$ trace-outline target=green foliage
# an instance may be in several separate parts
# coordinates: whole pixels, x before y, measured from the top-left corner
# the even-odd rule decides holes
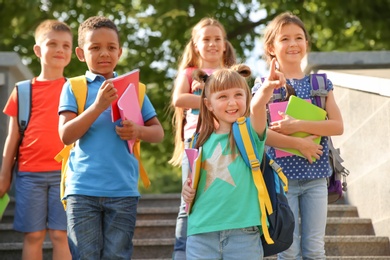
[[[33,54],[33,31],[43,19],[54,18],[67,22],[74,31],[74,47],[77,42],[77,29],[80,22],[93,15],[104,15],[114,20],[119,27],[124,53],[116,70],[121,74],[135,68],[141,68],[141,81],[147,84],[147,92],[155,107],[165,130],[165,140],[159,144],[142,144],[142,156],[152,181],[152,187],[144,192],[179,192],[181,184],[180,169],[171,167],[167,162],[173,150],[173,140],[170,107],[170,95],[179,57],[189,39],[192,26],[205,16],[216,17],[225,27],[230,41],[236,50],[239,61],[245,62],[248,51],[253,49],[255,41],[260,35],[262,29],[275,15],[288,10],[296,14],[304,21],[312,38],[312,51],[348,51],[389,49],[390,41],[390,32],[387,28],[390,23],[390,0],[376,0],[367,1],[359,0],[343,2],[333,0],[324,1],[314,0],[263,0],[259,3],[254,0],[229,0],[221,1],[199,0],[135,0],[131,1],[119,0],[114,1],[102,0],[43,0],[39,1],[21,0],[0,0],[0,51],[16,51],[24,60],[34,74],[38,74],[40,70],[39,60]],[[84,74],[87,65],[78,61],[75,54],[71,63],[65,70],[66,76],[73,76]]]

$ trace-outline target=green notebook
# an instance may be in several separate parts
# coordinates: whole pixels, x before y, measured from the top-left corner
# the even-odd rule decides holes
[[[286,109],[285,113],[290,116],[296,119],[314,121],[318,121],[325,120],[327,112],[323,109],[315,105],[310,102],[305,101],[305,100],[295,96],[290,96]],[[286,149],[280,149],[298,156],[303,157],[302,153],[295,149],[288,148]],[[304,132],[298,132],[291,135],[292,136],[301,137],[305,137],[311,135]],[[321,137],[319,137],[313,140],[318,144],[320,143]],[[317,160],[312,156],[313,161]]]
[[[9,195],[7,193],[2,197],[0,199],[0,219],[1,219],[4,213],[4,212],[8,205],[10,201]]]

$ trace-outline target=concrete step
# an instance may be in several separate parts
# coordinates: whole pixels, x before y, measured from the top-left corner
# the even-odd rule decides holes
[[[370,219],[350,218],[328,218],[326,230],[326,234],[330,236],[370,235],[375,236],[371,221]],[[158,220],[137,220],[134,238],[142,239],[149,238],[154,238],[158,239],[163,238],[173,238],[175,235],[175,231],[176,219],[160,219]],[[0,224],[0,243],[7,242],[18,242],[23,240],[23,234],[12,229],[12,224]]]
[[[390,259],[389,239],[386,237],[375,237],[372,225],[371,220],[359,218],[357,208],[353,206],[338,204],[333,204],[328,206],[328,215],[325,240],[326,244],[327,259],[334,260],[338,259],[343,260],[368,259]],[[171,258],[173,248],[176,219],[179,208],[180,198],[180,194],[146,194],[141,197],[138,206],[136,227],[134,237],[134,250],[133,259],[166,260]],[[21,259],[22,240],[23,235],[12,230],[12,223],[14,204],[12,197],[11,202],[5,213],[0,225],[0,260]],[[44,260],[52,258],[52,244],[46,239],[44,247]],[[277,259],[274,257],[267,257],[266,260],[272,260]],[[14,244],[9,242],[14,240]]]
[[[340,237],[338,236],[329,236],[325,237],[327,260],[353,260],[390,259],[389,240],[385,237],[359,236]],[[174,239],[134,239],[134,248],[133,259],[147,259],[151,260],[158,259],[171,259],[171,257]],[[1,260],[8,260],[21,259],[22,243],[0,243]],[[50,260],[52,256],[51,252],[52,246],[50,242],[44,242],[44,256],[43,260]],[[266,260],[273,260],[277,257],[267,257]]]

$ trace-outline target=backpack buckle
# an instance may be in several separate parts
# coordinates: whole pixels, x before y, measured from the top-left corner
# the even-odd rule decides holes
[[[311,96],[319,96],[326,97],[328,93],[329,92],[325,89],[323,89],[313,90],[312,88],[311,92]]]
[[[246,117],[241,117],[236,120],[237,124],[241,124],[240,125],[245,123],[246,121]]]
[[[254,160],[250,160],[250,164],[253,171],[259,170],[260,168],[260,163],[258,159],[252,159]]]

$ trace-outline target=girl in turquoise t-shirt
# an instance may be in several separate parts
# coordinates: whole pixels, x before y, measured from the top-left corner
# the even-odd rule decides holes
[[[205,84],[201,97],[200,113],[197,128],[198,137],[195,145],[196,149],[202,146],[201,170],[197,191],[190,187],[191,182],[189,178],[183,187],[182,195],[185,202],[189,203],[195,200],[188,218],[188,232],[186,256],[187,260],[192,259],[257,259],[263,259],[263,252],[259,229],[261,213],[259,206],[257,191],[253,180],[251,170],[245,163],[234,143],[234,138],[231,131],[233,123],[240,117],[249,116],[251,120],[251,129],[261,159],[264,148],[266,125],[266,105],[275,89],[284,84],[284,77],[273,69],[270,75],[270,81],[273,83],[262,89],[251,98],[250,90],[244,78],[250,76],[251,70],[245,65],[235,65],[228,69],[220,69],[215,71],[209,76],[204,72],[200,70],[193,72],[198,81],[204,78]]]

